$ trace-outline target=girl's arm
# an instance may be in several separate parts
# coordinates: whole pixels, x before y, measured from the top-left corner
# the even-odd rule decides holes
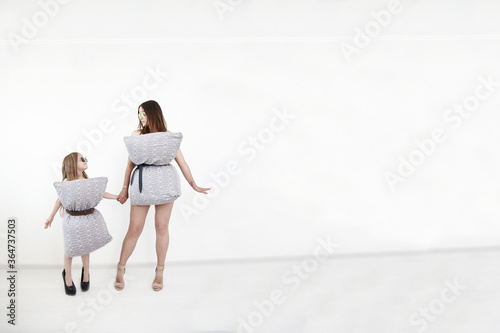
[[[197,186],[192,175],[189,167],[182,154],[180,148],[175,158],[175,160],[179,166],[185,178],[194,190],[202,193],[207,194],[206,190],[210,190],[210,188],[202,188]]]
[[[52,211],[50,215],[47,219],[45,223],[45,225],[44,229],[46,229],[51,226],[51,224],[56,213],[61,206],[61,201],[57,198]]]
[[[104,192],[103,198],[110,199],[117,199],[118,197],[118,195],[114,195],[107,192]]]

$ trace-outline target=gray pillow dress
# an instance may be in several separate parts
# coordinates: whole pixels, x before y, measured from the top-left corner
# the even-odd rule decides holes
[[[161,205],[176,200],[181,194],[180,178],[176,169],[171,163],[179,151],[183,135],[181,132],[156,132],[135,136],[128,136],[123,139],[131,160],[136,166],[132,172],[131,176],[130,197],[131,205]],[[140,180],[142,172],[142,181]]]
[[[64,241],[64,249],[67,257],[81,256],[94,251],[102,247],[111,241],[112,237],[109,233],[104,219],[100,212],[95,208],[102,199],[105,191],[108,180],[107,177],[95,177],[95,178],[72,180],[74,181],[56,182],[53,183],[63,207],[67,210],[74,211],[88,210],[94,207],[94,212],[87,215],[73,216],[65,211],[62,222]]]

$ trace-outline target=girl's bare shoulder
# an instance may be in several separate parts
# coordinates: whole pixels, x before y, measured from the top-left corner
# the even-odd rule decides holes
[[[64,181],[68,181],[66,177],[65,179],[62,180]]]
[[[136,130],[132,132],[131,136],[136,136],[140,135],[140,130]]]

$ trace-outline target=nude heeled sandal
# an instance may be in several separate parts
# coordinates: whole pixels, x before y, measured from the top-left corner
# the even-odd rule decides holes
[[[160,285],[160,283],[155,283],[153,280],[152,287],[154,291],[161,291],[163,288],[163,281]],[[158,270],[160,270],[163,274],[164,266],[164,265],[160,266],[157,266],[155,270],[155,275]],[[155,277],[156,279],[156,276]]]
[[[119,291],[123,290],[124,286],[124,283],[116,282],[116,280],[114,286],[117,291]],[[125,266],[118,263],[117,266],[117,271],[123,269],[123,274],[125,274]]]

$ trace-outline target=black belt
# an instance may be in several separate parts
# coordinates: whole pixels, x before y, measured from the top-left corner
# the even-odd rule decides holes
[[[131,186],[133,183],[134,176],[136,171],[139,170],[139,190],[141,194],[142,192],[142,170],[144,166],[153,166],[153,164],[139,164],[132,174],[130,184]]]
[[[73,216],[86,215],[92,214],[94,212],[94,208],[90,208],[92,209],[79,211],[74,211],[66,210],[66,212]]]

